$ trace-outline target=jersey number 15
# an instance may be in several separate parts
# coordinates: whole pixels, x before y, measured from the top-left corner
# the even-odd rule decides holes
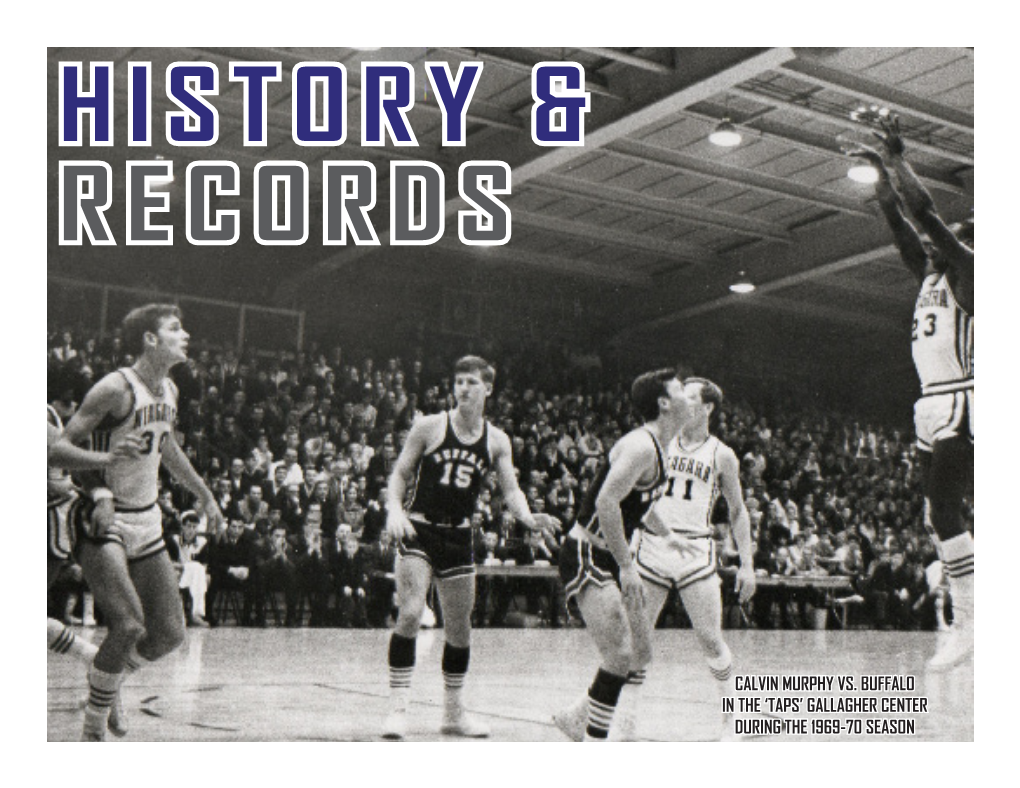
[[[445,463],[443,472],[439,483],[444,486],[450,486],[452,477],[452,483],[457,487],[463,489],[470,487],[472,476],[472,467],[468,465],[453,463]],[[454,467],[456,467],[456,473],[453,474]]]

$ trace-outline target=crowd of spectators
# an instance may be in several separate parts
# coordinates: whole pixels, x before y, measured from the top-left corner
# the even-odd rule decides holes
[[[172,372],[179,389],[178,440],[215,495],[228,523],[222,533],[206,533],[198,516],[181,516],[193,506],[189,494],[165,475],[160,500],[171,557],[178,563],[193,624],[214,623],[228,610],[243,624],[266,625],[267,610],[287,625],[299,625],[308,611],[311,626],[385,626],[394,612],[392,574],[396,551],[385,530],[384,487],[410,426],[417,417],[453,406],[450,354],[415,351],[405,358],[352,357],[339,347],[267,354],[212,347],[193,340],[190,359]],[[935,628],[943,619],[937,557],[922,527],[922,499],[910,434],[807,406],[770,410],[756,402],[727,401],[714,418],[713,431],[737,452],[752,529],[757,573],[776,577],[842,575],[850,579],[841,603],[853,608],[851,622],[881,628]],[[486,416],[510,435],[519,482],[533,510],[553,513],[569,529],[602,460],[615,441],[638,423],[630,411],[625,381],[603,383],[587,369],[574,369],[562,353],[532,349],[502,354],[487,348],[497,366],[497,385]],[[89,387],[109,371],[133,362],[116,331],[107,338],[78,340],[67,330],[49,334],[49,400],[64,420],[71,417]],[[527,535],[504,506],[493,478],[489,480],[474,515],[477,563],[556,564],[558,542]],[[480,576],[475,625],[504,626],[518,595],[526,601],[513,620],[533,619],[557,627],[565,620],[562,597],[555,582]],[[833,600],[812,588],[793,590],[763,588],[745,611],[726,593],[728,623],[766,628],[810,626]],[[723,501],[715,514],[723,569],[738,562]],[[660,623],[683,623],[682,610],[669,605]]]

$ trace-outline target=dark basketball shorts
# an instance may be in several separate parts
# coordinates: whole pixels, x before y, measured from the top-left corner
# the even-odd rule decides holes
[[[47,587],[51,587],[55,583],[64,567],[74,563],[71,557],[73,552],[74,520],[82,514],[82,500],[73,497],[56,501],[48,505],[48,530]]]
[[[472,532],[470,527],[437,526],[415,519],[410,519],[417,535],[411,538],[401,539],[398,545],[398,553],[405,558],[414,558],[425,561],[432,569],[435,577],[442,579],[475,574]]]
[[[559,562],[559,574],[564,586],[565,597],[568,602],[590,584],[601,587],[611,584],[619,585],[619,566],[610,551],[593,546],[590,542],[567,536],[561,548]]]

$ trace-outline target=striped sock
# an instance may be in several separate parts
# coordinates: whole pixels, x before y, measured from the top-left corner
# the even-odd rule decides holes
[[[88,641],[77,637],[73,631],[61,622],[50,618],[47,621],[47,637],[48,649],[59,654],[67,654],[90,665],[98,649],[95,645]]]
[[[736,695],[733,677],[733,666],[732,653],[724,643],[724,652],[718,657],[707,660],[708,667],[714,679],[720,696],[720,708],[722,705],[722,699],[728,697],[732,698]]]
[[[628,677],[617,675],[600,668],[592,685],[589,690],[589,697],[588,720],[585,737],[585,741],[606,741],[616,707],[622,689],[628,681]]]
[[[415,664],[416,639],[404,637],[394,632],[391,637],[388,656],[389,666],[389,681],[391,698],[406,706]]]
[[[445,690],[444,705],[447,711],[451,713],[461,711],[461,698],[470,659],[470,647],[458,647],[445,643],[442,661],[442,669]]]
[[[94,662],[88,671],[89,695],[85,710],[85,720],[83,738],[101,741],[104,737],[111,708],[116,698],[124,673],[108,673],[96,668]]]
[[[965,532],[942,542],[943,557],[946,575],[951,580],[961,578],[974,573],[974,543],[973,538],[969,532]]]
[[[622,689],[617,705],[617,715],[622,716],[636,717],[643,686],[647,673],[647,669],[633,670],[628,674],[626,683]]]

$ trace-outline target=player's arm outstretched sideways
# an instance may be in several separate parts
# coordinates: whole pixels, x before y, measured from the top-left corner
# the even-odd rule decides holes
[[[561,524],[558,518],[545,513],[531,513],[526,497],[520,488],[513,468],[511,443],[505,432],[490,425],[489,429],[491,450],[493,461],[501,489],[508,508],[517,520],[523,523],[528,529],[550,534],[557,532]]]
[[[724,444],[720,449],[718,470],[721,490],[728,507],[731,530],[739,553],[740,565],[734,586],[741,604],[748,602],[755,592],[756,588],[749,513],[746,508],[739,478],[739,463],[733,450]]]
[[[408,486],[414,477],[421,459],[430,443],[434,443],[437,431],[443,427],[445,418],[441,413],[418,418],[413,424],[391,474],[387,486],[386,504],[387,514],[386,527],[393,539],[411,538],[415,536],[415,531],[403,508],[403,502]]]

